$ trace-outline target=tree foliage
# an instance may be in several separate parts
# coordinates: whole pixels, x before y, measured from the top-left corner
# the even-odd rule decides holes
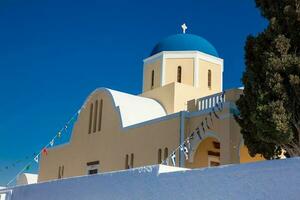
[[[241,127],[241,132],[244,138],[244,143],[248,147],[250,155],[261,154],[268,159],[273,159],[278,157],[284,150],[288,156],[295,156],[300,155],[300,0],[256,0],[256,5],[260,9],[261,13],[269,22],[268,27],[262,32],[256,36],[248,36],[245,48],[245,60],[246,68],[242,80],[244,84],[244,93],[237,102],[241,115],[236,118]]]

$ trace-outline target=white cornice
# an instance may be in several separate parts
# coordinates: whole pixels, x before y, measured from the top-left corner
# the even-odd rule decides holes
[[[162,58],[163,54],[163,52],[159,52],[161,53],[158,53],[143,60],[144,63],[148,63],[155,62],[157,60]]]
[[[145,64],[146,63],[149,63],[154,62],[159,59],[162,59],[162,57],[167,58],[197,58],[206,61],[221,65],[222,67],[222,72],[223,70],[223,66],[224,60],[220,58],[198,51],[163,51],[159,53],[147,58],[143,60]]]

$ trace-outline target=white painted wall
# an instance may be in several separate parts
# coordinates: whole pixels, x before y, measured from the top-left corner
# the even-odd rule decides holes
[[[300,192],[299,188],[300,182],[300,158],[293,158],[295,159],[278,160],[236,165],[224,166],[213,168],[208,168],[178,171],[176,168],[164,168],[160,170],[159,166],[152,166],[95,175],[91,176],[77,177],[42,183],[22,186],[12,188],[13,192],[11,200],[82,200],[86,199],[91,200],[158,200],[195,200],[199,199],[212,200],[230,200],[234,199],[247,200],[263,200],[267,199],[278,200],[287,199],[292,200],[296,200],[300,199]]]

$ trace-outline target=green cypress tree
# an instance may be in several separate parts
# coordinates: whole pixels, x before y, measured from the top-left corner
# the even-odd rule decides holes
[[[245,59],[246,69],[243,75],[244,93],[237,102],[241,115],[235,118],[241,127],[241,132],[244,138],[245,145],[248,147],[250,155],[262,154],[266,159],[273,159],[278,157],[284,149],[287,156],[300,156],[300,0],[256,0],[256,5],[260,9],[261,13],[269,22],[268,27],[262,32],[256,36],[248,36],[245,48]]]

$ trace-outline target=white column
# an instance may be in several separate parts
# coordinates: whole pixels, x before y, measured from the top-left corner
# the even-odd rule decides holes
[[[221,68],[221,79],[220,88],[222,92],[223,90],[223,72],[224,66],[224,62],[222,59]]]
[[[199,86],[199,60],[198,53],[195,53],[194,60],[194,87],[198,88]]]
[[[164,86],[165,82],[165,56],[163,52],[161,59],[162,59],[161,64],[161,87]]]
[[[144,60],[143,67],[143,80],[142,87],[142,91],[145,92],[145,65],[146,65]]]

